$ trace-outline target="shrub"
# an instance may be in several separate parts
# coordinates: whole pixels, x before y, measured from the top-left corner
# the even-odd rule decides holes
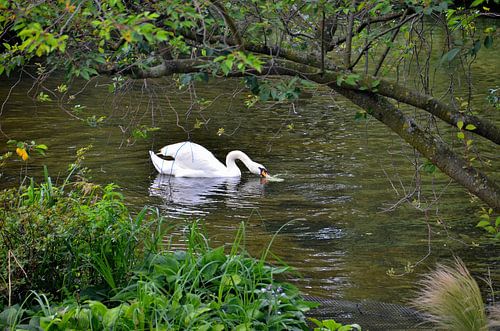
[[[194,222],[190,229],[187,240],[188,246],[185,251],[163,251],[156,254],[149,254],[131,276],[128,285],[117,289],[116,295],[108,300],[87,300],[81,303],[71,299],[62,304],[51,303],[44,295],[35,295],[39,307],[34,311],[25,309],[21,306],[11,307],[0,314],[0,325],[8,325],[12,328],[28,328],[48,330],[64,330],[68,329],[81,330],[142,330],[146,329],[177,330],[307,330],[308,326],[304,313],[316,304],[306,302],[301,298],[297,289],[292,285],[274,280],[275,275],[287,271],[287,267],[274,267],[265,264],[263,259],[258,260],[254,259],[238,246],[244,232],[242,226],[230,253],[226,254],[223,247],[212,249]]]
[[[124,204],[122,195],[116,191],[116,186],[111,184],[103,188],[86,182],[57,187],[52,185],[50,178],[46,173],[44,184],[36,185],[32,179],[29,185],[0,192],[0,305],[19,303],[26,297],[29,291],[40,291],[56,299],[61,299],[69,293],[93,288],[108,291],[124,283],[141,253],[137,248],[148,238],[148,227],[145,223],[148,210],[143,210],[137,217],[132,218]]]

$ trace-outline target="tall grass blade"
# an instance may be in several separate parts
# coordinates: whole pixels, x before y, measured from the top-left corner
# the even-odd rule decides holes
[[[116,284],[113,273],[113,270],[108,261],[105,251],[105,243],[101,247],[101,254],[93,254],[92,257],[93,265],[96,270],[103,278],[111,289],[116,289]]]

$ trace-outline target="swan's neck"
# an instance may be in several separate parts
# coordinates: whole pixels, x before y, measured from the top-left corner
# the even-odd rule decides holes
[[[226,166],[228,170],[229,173],[232,174],[240,176],[241,172],[237,165],[235,161],[238,160],[242,161],[247,168],[250,169],[250,164],[254,162],[244,153],[240,151],[232,151],[227,154],[226,161]]]

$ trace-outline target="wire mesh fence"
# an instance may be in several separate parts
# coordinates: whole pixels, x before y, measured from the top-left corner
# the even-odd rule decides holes
[[[381,302],[367,301],[356,302],[341,300],[326,299],[318,297],[306,296],[306,300],[319,303],[320,307],[311,310],[307,316],[322,320],[331,319],[344,324],[359,324],[363,330],[427,330],[432,329],[432,325],[424,321],[422,314],[411,308],[400,305]]]

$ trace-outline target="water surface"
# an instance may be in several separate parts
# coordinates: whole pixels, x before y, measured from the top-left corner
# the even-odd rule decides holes
[[[484,243],[482,231],[475,228],[477,206],[465,190],[440,173],[414,178],[415,153],[396,135],[374,120],[354,121],[355,110],[349,102],[326,91],[317,92],[313,97],[300,100],[294,107],[283,104],[268,104],[247,110],[242,101],[246,93],[240,96],[232,95],[238,80],[218,81],[198,88],[196,97],[208,99],[217,97],[216,102],[204,110],[189,107],[194,95],[179,89],[168,79],[129,84],[117,97],[110,96],[104,81],[93,82],[73,101],[86,107],[78,117],[108,116],[102,124],[93,127],[68,115],[55,102],[39,103],[32,100],[33,91],[27,81],[22,81],[12,93],[1,114],[0,153],[6,152],[6,139],[31,140],[49,145],[47,157],[35,157],[26,164],[20,160],[10,161],[0,178],[1,187],[16,185],[26,175],[41,175],[45,163],[54,181],[63,182],[69,162],[73,161],[77,149],[92,144],[85,161],[93,181],[103,184],[113,182],[120,186],[133,210],[138,210],[145,205],[158,207],[163,214],[180,224],[199,218],[203,219],[214,244],[230,243],[241,221],[246,222],[246,247],[257,257],[274,238],[271,252],[298,270],[289,278],[308,294],[338,299],[359,300],[365,299],[399,303],[406,303],[416,288],[415,281],[437,262],[449,261],[456,255],[462,257],[477,276],[486,276],[489,270],[497,291],[500,283],[498,246]],[[244,171],[241,179],[205,179],[171,178],[157,175],[149,159],[148,150],[188,139],[202,144],[222,160],[229,151],[239,148],[285,181],[266,183]],[[492,162],[488,172],[498,179],[499,148],[478,138],[478,146]],[[146,139],[132,139],[125,129],[140,123],[161,128]],[[414,189],[416,180],[423,182],[420,198],[413,206],[400,200]],[[3,101],[15,79],[2,82],[0,96]],[[405,274],[405,266],[417,264],[413,271]],[[56,79],[48,84],[52,89],[59,83]],[[196,121],[208,123],[196,129]],[[492,86],[487,81],[481,90]],[[444,133],[445,137],[453,137],[454,133]],[[397,277],[388,276],[392,269]]]

